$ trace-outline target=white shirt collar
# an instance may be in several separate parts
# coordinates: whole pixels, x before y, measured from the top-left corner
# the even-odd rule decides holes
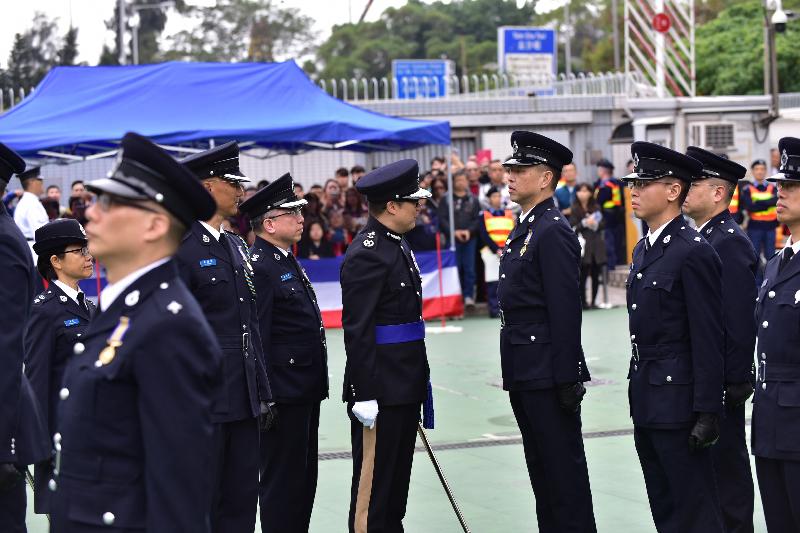
[[[707,226],[710,221],[710,219],[704,223],[700,226],[695,228],[697,232],[702,232],[703,229]]]
[[[125,291],[129,286],[146,273],[162,265],[171,259],[169,256],[153,262],[131,273],[119,280],[115,283],[107,285],[101,292],[100,297],[100,308],[103,313],[110,307],[117,297]]]
[[[200,222],[215,239],[215,240],[219,241],[220,236],[223,230],[221,226],[218,230],[212,227],[204,221],[200,221]]]
[[[53,280],[53,283],[59,287],[62,291],[76,303],[78,303],[78,295],[81,291],[77,290],[77,291],[62,282],[58,280]]]
[[[800,253],[800,242],[794,243],[792,238],[790,237],[784,249],[791,247],[794,253],[795,254],[796,254]]]
[[[672,220],[670,220],[654,231],[650,229],[647,236],[650,246],[654,245],[660,235],[664,229]]]
[[[523,222],[533,210],[536,206],[534,204],[534,206],[530,208],[527,212],[521,214],[520,217],[520,222]]]

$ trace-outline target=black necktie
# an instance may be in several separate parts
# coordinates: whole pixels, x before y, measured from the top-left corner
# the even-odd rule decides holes
[[[88,311],[88,307],[86,303],[85,296],[86,295],[82,292],[78,292],[77,296],[77,300],[80,307],[85,310]]]
[[[649,251],[652,247],[651,243],[650,242],[650,237],[648,234],[645,239],[645,253],[649,252]]]
[[[794,251],[792,247],[788,247],[784,249],[779,267],[779,273],[787,266],[794,255]]]

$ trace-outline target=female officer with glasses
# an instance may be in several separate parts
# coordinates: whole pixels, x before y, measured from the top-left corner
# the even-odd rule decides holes
[[[79,281],[91,277],[93,271],[92,258],[87,249],[87,239],[83,228],[77,220],[61,219],[50,222],[35,231],[34,251],[38,255],[37,269],[43,278],[49,282],[49,286],[34,299],[25,335],[25,371],[40,405],[50,436],[56,429],[55,412],[66,362],[73,353],[73,346],[82,336],[95,312],[95,307],[84,295],[79,286]],[[52,477],[52,462],[48,460],[35,465],[34,511],[40,514],[49,513],[49,491],[47,486]]]

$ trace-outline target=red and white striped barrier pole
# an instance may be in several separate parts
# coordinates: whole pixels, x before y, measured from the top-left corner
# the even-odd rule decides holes
[[[441,237],[439,231],[436,234],[436,244],[437,264],[438,274],[439,296],[439,304],[441,323],[441,327],[445,329],[446,325],[443,295],[443,274],[441,250]]]

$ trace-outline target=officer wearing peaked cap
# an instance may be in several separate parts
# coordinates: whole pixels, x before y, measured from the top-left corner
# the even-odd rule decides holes
[[[26,466],[46,459],[49,455],[47,433],[40,411],[27,377],[23,373],[24,343],[22,325],[27,322],[30,311],[30,304],[34,296],[34,281],[36,276],[29,248],[25,238],[4,207],[0,202],[0,267],[4,275],[0,288],[0,363],[2,367],[0,374],[0,531],[14,533],[25,532],[26,496],[25,480],[22,473]],[[25,162],[12,150],[0,142],[0,195],[2,195],[12,175],[25,171]]]
[[[34,167],[21,173],[17,176],[21,183],[24,191],[14,211],[14,220],[26,238],[35,262],[37,258],[33,246],[35,239],[35,231],[50,220],[39,198],[44,193],[40,167]]]
[[[525,457],[535,498],[539,530],[543,532],[587,532],[596,530],[588,473],[581,432],[580,404],[585,393],[584,382],[590,379],[580,340],[581,312],[580,285],[580,246],[576,236],[556,206],[553,197],[563,165],[572,162],[572,152],[552,139],[527,131],[515,131],[510,138],[514,153],[504,164],[509,171],[509,189],[511,200],[523,207],[520,220],[507,242],[501,262],[498,295],[501,317],[500,349],[503,383],[522,434]]]
[[[745,403],[752,393],[752,357],[756,334],[755,311],[757,258],[750,239],[734,220],[728,208],[739,181],[746,173],[745,167],[727,159],[697,147],[689,147],[686,154],[702,163],[702,173],[693,180],[682,211],[694,220],[700,233],[714,248],[722,262],[722,288],[725,371],[725,414],[720,424],[720,438],[711,451],[725,530],[733,532],[753,531],[754,490],[745,434]]]
[[[419,187],[418,163],[407,158],[372,171],[359,180],[356,187],[368,200],[370,216],[366,225],[349,246],[341,270],[344,339],[346,352],[343,398],[350,415],[353,464],[349,526],[350,532],[402,531],[421,404],[425,404],[423,414],[425,427],[433,427],[432,403],[422,310],[421,277],[415,258],[402,235],[414,228],[419,198],[429,198],[431,193]]]
[[[92,258],[88,251],[85,231],[78,221],[70,219],[60,219],[49,223],[36,230],[36,241],[34,249],[38,255],[37,268],[43,279],[48,280],[49,286],[34,299],[30,318],[25,331],[25,370],[38,401],[50,436],[56,432],[56,412],[59,401],[58,396],[66,364],[73,354],[73,344],[81,340],[96,310],[94,304],[85,297],[78,284],[80,280],[91,277],[93,271]],[[48,488],[49,481],[53,478],[52,461],[48,459],[34,466],[34,509],[36,513],[48,513],[51,493]]]
[[[800,353],[797,348],[800,343],[800,259],[796,258],[800,250],[800,185],[800,138],[784,137],[778,144],[781,160],[780,172],[767,180],[777,183],[778,192],[777,213],[778,221],[789,226],[792,236],[783,249],[772,257],[766,266],[763,283],[759,289],[756,310],[757,339],[756,344],[756,382],[752,423],[752,452],[755,456],[756,470],[768,531],[800,531]]]
[[[74,345],[58,395],[57,430],[53,437],[55,451],[53,480],[49,481],[52,531],[62,533],[168,531],[178,533],[208,533],[211,492],[211,461],[213,430],[210,413],[214,379],[220,368],[220,349],[197,303],[180,278],[172,257],[192,220],[211,217],[215,204],[193,175],[161,149],[136,133],[128,133],[122,138],[118,158],[108,177],[87,183],[87,188],[98,196],[87,212],[87,233],[90,253],[105,265],[108,283],[98,298],[101,311]]]
[[[320,402],[328,396],[327,350],[322,318],[314,290],[305,272],[290,250],[300,239],[303,231],[303,219],[300,209],[307,201],[296,197],[292,176],[287,173],[263,188],[241,205],[240,210],[250,219],[256,238],[250,252],[255,275],[260,330],[274,401],[279,404],[280,420],[271,431],[261,434],[260,517],[262,532],[299,533],[308,531],[317,484],[318,436]]]
[[[634,425],[634,439],[644,476],[653,518],[658,531],[702,532],[723,531],[709,447],[717,440],[723,407],[724,349],[721,270],[720,260],[713,248],[682,218],[681,209],[691,181],[702,174],[703,166],[696,159],[652,143],[636,142],[631,145],[634,172],[624,178],[631,188],[631,202],[635,215],[649,224],[650,231],[635,247],[632,266],[626,283],[631,347],[631,359],[628,372],[630,409]]]
[[[249,181],[239,169],[239,148],[234,141],[185,158],[181,161],[199,180],[216,202],[216,211],[207,217],[192,222],[177,255],[182,277],[200,305],[222,348],[224,362],[217,395],[211,415],[218,428],[214,469],[217,475],[212,513],[212,531],[222,533],[252,532],[255,526],[258,491],[260,421],[262,430],[269,429],[273,415],[271,407],[272,396],[265,366],[258,320],[253,268],[249,258],[247,244],[238,235],[224,230],[221,225],[226,218],[236,216],[243,193],[242,183]]]

